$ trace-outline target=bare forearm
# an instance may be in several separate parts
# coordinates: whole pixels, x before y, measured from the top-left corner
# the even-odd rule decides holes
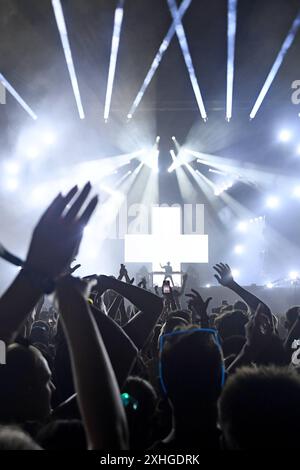
[[[126,420],[120,398],[119,388],[102,339],[94,320],[84,299],[77,298],[75,302],[61,302],[61,309],[71,355],[72,365],[81,412],[84,420],[88,439],[89,447],[93,449],[126,449]]]
[[[146,311],[159,309],[161,305],[161,300],[154,294],[146,290],[133,285],[121,282],[115,279],[110,279],[110,288],[119,294],[124,297],[137,307],[139,310]]]
[[[19,273],[13,282],[1,298],[0,301],[0,339],[8,343],[14,340],[27,317],[33,309],[41,297],[43,293],[37,289],[27,280],[25,276]]]
[[[228,374],[231,374],[235,372],[237,368],[248,365],[254,360],[254,357],[250,349],[244,346],[236,358],[230,365],[227,369]]]
[[[253,311],[254,312],[256,311],[259,305],[265,306],[264,307],[264,313],[268,315],[273,322],[269,307],[261,300],[253,294],[248,291],[235,282],[233,284],[229,286],[229,288],[242,298]]]

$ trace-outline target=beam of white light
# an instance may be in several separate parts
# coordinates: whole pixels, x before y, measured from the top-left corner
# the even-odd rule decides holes
[[[253,107],[250,114],[250,119],[253,119],[256,115],[266,95],[272,84],[283,61],[285,56],[293,42],[296,35],[298,31],[300,24],[300,12],[299,12],[292,25],[286,37],[271,69],[263,86]]]
[[[162,42],[156,55],[145,78],[141,88],[138,93],[133,103],[127,116],[128,120],[132,118],[135,112],[143,97],[145,92],[151,81],[160,63],[164,54],[169,46],[172,39],[175,34],[175,23],[173,22]],[[182,18],[190,5],[192,0],[183,0],[179,8],[178,13],[180,19]]]
[[[218,196],[226,191],[232,187],[234,183],[233,181],[225,181],[225,182],[219,185],[216,185],[215,194],[217,196]]]
[[[209,172],[222,175],[227,176],[227,173],[224,172],[216,169],[209,168],[208,172],[209,170]],[[199,158],[197,161],[198,163],[202,163],[202,162]]]
[[[176,4],[175,0],[167,0],[168,2],[169,8],[175,24],[175,28],[178,39],[183,55],[189,74],[191,82],[197,103],[200,111],[201,116],[205,121],[207,118],[207,116],[202,97],[200,89],[196,76],[185,33],[182,23],[179,11]]]
[[[172,137],[172,141],[173,141],[175,146],[178,153],[180,152],[181,146],[175,136]]]
[[[172,163],[168,169],[169,174],[170,173],[175,170],[175,168],[180,166],[180,163],[177,158],[173,149],[171,149],[170,152],[170,154],[172,158]]]
[[[160,153],[158,149],[156,149],[153,153],[153,159],[152,168],[155,173],[158,173],[159,171],[158,161],[159,157],[159,153]]]
[[[158,149],[157,149],[155,145],[152,149],[146,150],[145,151],[144,155],[142,156],[141,161],[147,166],[155,172],[157,173],[159,172],[158,163],[159,153],[160,153]]]
[[[234,75],[234,67],[235,45],[236,30],[237,16],[237,0],[228,0],[228,20],[227,43],[227,84],[226,107],[226,118],[229,122],[232,116],[233,87]]]
[[[62,44],[67,65],[75,98],[80,118],[80,119],[84,119],[85,117],[77,79],[74,65],[66,26],[62,6],[60,0],[52,0],[52,4]]]
[[[123,18],[124,12],[124,4],[125,0],[119,0],[118,4],[115,11],[114,20],[114,26],[112,39],[110,60],[108,77],[105,103],[104,114],[104,118],[106,122],[108,119],[110,110],[112,95],[114,80],[116,68],[120,39]]]
[[[197,162],[224,172],[238,180],[242,181],[244,183],[252,186],[259,184],[266,186],[266,182],[271,185],[275,185],[279,182],[291,184],[291,175],[283,175],[282,169],[278,170],[274,168],[271,171],[270,167],[265,167],[252,164],[248,162],[244,162],[242,163],[236,160],[222,157],[215,155],[195,151],[185,147],[185,151],[196,158],[197,158]],[[295,177],[295,185],[298,181]]]
[[[18,102],[23,108],[32,118],[32,119],[37,120],[37,116],[34,112],[29,106],[21,97],[13,87],[1,73],[0,75],[0,82],[6,89]]]
[[[185,148],[182,147],[177,149],[179,150],[176,157],[174,150],[170,150],[170,152],[173,162],[171,166],[169,167],[168,171],[169,173],[173,171],[178,169],[181,165],[186,165],[193,160],[194,160],[193,156],[190,155],[190,152],[187,152]]]
[[[129,171],[126,173],[114,183],[114,185],[117,189],[129,176],[130,174],[131,176],[132,172],[131,170],[127,170]]]
[[[76,174],[76,179],[79,183],[84,182],[86,178],[94,184],[110,175],[114,174],[116,170],[130,163],[133,159],[138,158],[144,153],[144,150],[138,150],[138,151],[106,158],[99,158],[95,160],[86,161],[82,163],[77,164],[74,168],[71,176],[73,180]]]

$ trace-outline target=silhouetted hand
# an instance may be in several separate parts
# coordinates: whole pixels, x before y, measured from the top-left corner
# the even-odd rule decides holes
[[[189,309],[190,309],[200,317],[201,322],[201,326],[206,327],[208,326],[209,322],[208,316],[207,314],[207,310],[209,303],[212,299],[212,297],[208,298],[204,301],[199,292],[193,289],[191,289],[191,293],[186,295],[190,300],[189,299],[188,305]]]
[[[70,267],[68,273],[68,274],[72,274],[81,267],[81,264],[78,264],[73,267]]]
[[[125,275],[126,277],[127,271],[127,270],[124,264],[121,264],[120,267],[118,280],[119,279],[121,280]]]
[[[230,268],[228,264],[218,263],[220,264],[216,264],[213,268],[218,274],[214,275],[220,285],[221,284],[222,286],[229,287],[230,288],[234,283],[235,282]]]
[[[67,270],[78,251],[82,237],[84,228],[87,224],[97,205],[98,201],[98,196],[94,197],[80,215],[79,214],[91,190],[91,184],[87,183],[74,202],[70,203],[78,192],[77,186],[71,189],[66,196],[58,195],[41,218],[34,230],[25,265],[48,277],[55,279],[61,275]],[[68,203],[72,204],[67,210]]]

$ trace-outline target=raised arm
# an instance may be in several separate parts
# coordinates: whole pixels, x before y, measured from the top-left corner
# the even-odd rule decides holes
[[[85,285],[81,280],[68,277],[60,281],[57,288],[57,295],[61,314],[70,352],[75,387],[78,395],[78,401],[86,432],[89,449],[98,450],[122,450],[127,448],[128,439],[126,417],[120,396],[120,392],[114,372],[101,335],[98,329],[83,292]]]
[[[230,365],[227,370],[228,373],[233,373],[238,368],[253,363],[261,364],[262,360],[264,360],[264,355],[268,353],[272,347],[273,323],[267,315],[265,315],[265,309],[263,305],[259,304],[255,312],[251,317],[245,327],[246,337],[246,342],[235,359]]]
[[[91,190],[91,186],[89,182],[79,195],[65,215],[64,213],[67,206],[78,192],[77,186],[71,189],[65,197],[59,194],[48,208],[34,229],[30,246],[25,265],[11,285],[0,299],[0,339],[8,343],[13,341],[28,316],[44,293],[50,293],[54,288],[55,281],[66,271],[79,248],[84,227],[87,223],[97,204],[97,197],[92,199],[80,217],[77,217]]]
[[[223,286],[228,288],[234,292],[245,301],[252,311],[255,312],[260,304],[260,306],[266,316],[267,314],[273,325],[273,318],[269,307],[257,297],[242,287],[235,281],[233,277],[232,272],[228,264],[218,263],[220,264],[215,265],[214,269],[217,273],[214,277],[216,278],[219,284]]]
[[[186,272],[183,276],[183,280],[181,288],[178,295],[181,296],[184,294],[186,287],[187,280],[188,276]]]
[[[189,299],[188,305],[192,312],[193,320],[194,324],[200,321],[201,328],[209,328],[209,318],[207,312],[208,306],[213,297],[208,298],[204,301],[199,292],[191,288],[191,293],[186,295]]]
[[[163,307],[163,303],[161,299],[154,294],[148,291],[132,285],[117,280],[106,276],[99,276],[99,282],[107,289],[111,289],[128,300],[140,310],[123,328],[126,333],[132,340],[136,346],[140,349],[144,346],[160,315]]]

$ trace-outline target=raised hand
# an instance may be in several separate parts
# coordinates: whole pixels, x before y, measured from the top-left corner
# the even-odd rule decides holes
[[[218,283],[226,287],[232,287],[235,281],[234,281],[232,273],[230,268],[228,264],[221,263],[214,265],[213,269],[218,273],[213,276],[217,279]]]
[[[188,307],[197,314],[200,318],[202,327],[207,327],[209,323],[209,321],[207,313],[207,309],[209,304],[212,299],[212,297],[208,298],[204,301],[199,292],[193,289],[191,289],[191,293],[185,295],[189,298]]]
[[[121,264],[120,266],[119,275],[118,279],[121,280],[122,280],[123,277],[126,276],[127,272],[126,268],[124,264]]]
[[[81,267],[81,264],[78,264],[73,267],[70,267],[67,273],[68,274],[72,274]]]
[[[98,201],[98,196],[93,197],[83,212],[79,214],[88,197],[91,190],[91,186],[88,182],[79,194],[77,185],[71,189],[66,196],[59,194],[45,212],[36,226],[33,233],[26,261],[25,266],[53,279],[57,278],[65,272],[78,252],[83,233],[83,229],[87,224],[97,205]],[[72,204],[71,202],[77,193],[79,195]],[[67,208],[70,202],[71,206]]]

